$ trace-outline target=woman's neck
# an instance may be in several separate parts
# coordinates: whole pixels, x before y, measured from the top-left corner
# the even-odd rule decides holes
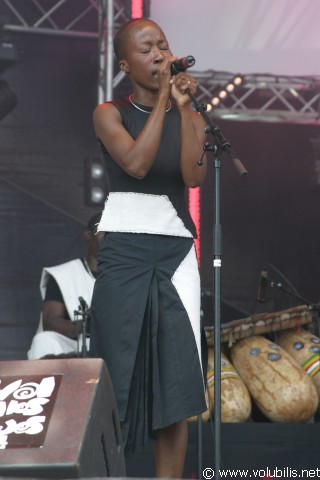
[[[155,93],[146,91],[138,89],[134,89],[133,93],[132,94],[132,98],[135,102],[145,106],[154,107],[157,101],[158,97],[158,93],[156,91]]]

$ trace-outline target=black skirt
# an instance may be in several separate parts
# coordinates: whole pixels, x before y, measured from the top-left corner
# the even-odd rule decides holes
[[[155,436],[157,430],[192,416],[201,414],[207,408],[205,399],[203,367],[202,355],[200,317],[200,281],[193,240],[189,238],[158,235],[122,233],[107,233],[99,252],[98,275],[94,289],[91,310],[91,356],[104,358],[109,371],[117,402],[126,453],[133,452]]]

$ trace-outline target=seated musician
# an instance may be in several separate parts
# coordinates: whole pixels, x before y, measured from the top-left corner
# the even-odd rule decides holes
[[[39,326],[27,354],[28,360],[34,360],[50,355],[63,355],[78,351],[82,345],[82,328],[81,321],[73,324],[74,312],[79,309],[79,296],[90,307],[94,284],[97,272],[97,255],[100,243],[99,236],[96,232],[96,226],[100,219],[101,213],[93,216],[89,221],[84,234],[87,250],[84,258],[78,258],[59,265],[43,269],[40,284],[40,288],[43,304]],[[86,339],[87,350],[89,348],[89,334]]]

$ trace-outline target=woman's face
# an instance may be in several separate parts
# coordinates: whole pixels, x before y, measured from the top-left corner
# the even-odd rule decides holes
[[[131,80],[143,87],[153,90],[157,90],[159,86],[157,71],[164,58],[172,56],[166,37],[160,28],[155,24],[146,20],[136,25],[129,30],[127,39],[125,59],[119,62],[124,64],[126,73],[130,76]]]

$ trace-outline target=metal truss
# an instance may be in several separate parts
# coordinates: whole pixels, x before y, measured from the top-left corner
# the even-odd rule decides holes
[[[98,103],[112,99],[114,88],[120,83],[124,76],[121,72],[114,72],[113,48],[112,44],[114,33],[119,26],[130,19],[131,9],[131,1],[127,0],[9,0],[2,0],[4,7],[3,16],[5,20],[2,28],[4,32],[30,33],[44,35],[54,35],[64,37],[72,37],[97,40],[98,44],[99,65],[98,86]]]
[[[113,38],[115,33],[119,26],[129,20],[130,20],[130,9],[125,9],[122,1],[121,3],[114,0],[100,0],[99,21],[99,66],[98,89],[98,103],[103,103],[101,102],[112,100],[114,91],[117,86],[125,76],[124,72],[120,71],[114,61],[113,46]]]
[[[225,98],[220,100],[220,104],[212,108],[210,115],[218,118],[250,121],[255,120],[267,122],[306,123],[316,124],[320,122],[320,77],[311,76],[302,77],[251,74],[243,76],[243,83]],[[193,74],[198,80],[198,91],[197,100],[201,103],[210,104],[213,97],[218,96],[219,92],[235,77],[234,73],[208,71],[204,72],[197,72]]]
[[[99,60],[98,103],[112,99],[115,90],[125,77],[124,73],[119,70],[114,60],[112,43],[114,34],[120,25],[131,18],[131,0],[2,0],[3,31],[75,37],[97,40]],[[252,74],[243,76],[244,82],[211,110],[210,115],[224,119],[272,122],[320,123],[320,77],[297,77]],[[192,73],[198,80],[197,102],[211,104],[211,99],[219,93],[230,81],[234,77],[234,73],[210,71]]]
[[[4,31],[18,32],[22,33],[45,34],[61,36],[70,36],[86,38],[98,38],[98,34],[97,23],[99,7],[99,0],[1,0],[4,4],[2,14],[5,19],[3,27]]]

